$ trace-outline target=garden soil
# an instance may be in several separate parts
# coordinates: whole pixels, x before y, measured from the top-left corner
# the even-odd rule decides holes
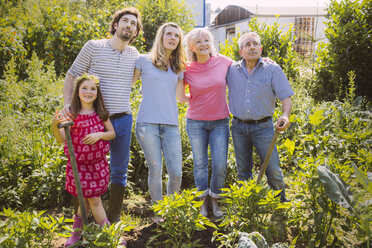
[[[154,216],[153,212],[149,209],[150,203],[149,199],[137,195],[125,200],[123,206],[124,212],[134,217],[138,217],[142,219],[143,224],[135,228],[131,231],[124,234],[123,237],[126,240],[128,248],[136,248],[153,247],[162,248],[166,246],[161,243],[164,241],[168,238],[165,235],[158,238],[156,242],[160,243],[156,245],[154,244],[146,246],[147,242],[151,236],[162,232],[158,225],[154,221]],[[199,240],[200,247],[216,248],[218,247],[217,243],[211,241],[213,235],[214,229],[208,226],[207,229],[202,231],[196,231],[192,238],[192,241]],[[60,237],[53,242],[53,248],[63,248],[67,238]],[[54,210],[52,215],[61,217],[63,215],[62,211]],[[103,203],[105,205],[108,203],[104,200]]]

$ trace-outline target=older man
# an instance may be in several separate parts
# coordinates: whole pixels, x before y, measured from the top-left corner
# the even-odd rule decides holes
[[[131,84],[136,60],[139,54],[136,48],[129,45],[138,35],[142,28],[140,12],[134,8],[125,8],[115,13],[110,28],[110,32],[113,36],[109,39],[91,40],[86,43],[80,52],[70,69],[68,70],[64,85],[64,114],[70,115],[69,109],[75,79],[85,73],[95,75],[99,77],[100,83],[105,104],[110,114],[110,119],[114,127],[116,135],[115,139],[111,141],[110,154],[111,187],[108,212],[107,214],[111,223],[119,220],[123,199],[124,190],[127,183],[127,170],[129,158],[132,123],[132,117],[130,103]]]
[[[243,59],[239,62],[231,65],[227,74],[227,78],[229,93],[229,107],[233,117],[231,129],[236,159],[237,171],[238,180],[247,180],[252,178],[253,154],[253,148],[254,146],[262,162],[267,152],[274,134],[274,126],[272,118],[275,110],[275,101],[277,97],[282,102],[283,114],[278,120],[275,126],[277,130],[282,131],[286,130],[290,125],[289,120],[292,104],[291,97],[294,93],[283,71],[280,66],[274,63],[269,63],[261,58],[262,48],[259,35],[253,32],[249,32],[240,37],[239,42],[239,52]],[[275,147],[266,170],[266,175],[270,186],[276,190],[282,190],[280,194],[282,203],[286,201],[285,193],[285,185],[283,175],[279,165],[279,157],[276,147]]]

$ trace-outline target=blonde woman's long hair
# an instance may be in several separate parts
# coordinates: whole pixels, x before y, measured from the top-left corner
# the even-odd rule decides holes
[[[168,22],[159,27],[158,31],[157,31],[154,43],[149,54],[154,65],[161,70],[166,71],[168,70],[168,61],[166,61],[166,50],[163,43],[163,37],[165,32],[165,28],[170,27],[177,28],[179,32],[179,42],[177,48],[173,50],[171,55],[169,59],[169,63],[171,68],[173,72],[178,73],[182,71],[186,68],[185,59],[185,52],[183,46],[183,33],[181,28],[177,24],[172,22]]]
[[[200,35],[204,34],[207,35],[211,45],[211,50],[210,55],[211,57],[217,55],[217,52],[214,46],[214,38],[210,31],[208,29],[204,28],[196,28],[192,30],[185,36],[186,52],[186,54],[188,61],[192,62],[197,61],[197,57],[195,53],[195,52],[192,51],[191,48],[196,38],[197,39]]]

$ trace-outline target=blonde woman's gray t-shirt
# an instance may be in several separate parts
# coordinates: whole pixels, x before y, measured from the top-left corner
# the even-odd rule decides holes
[[[140,55],[135,64],[136,68],[141,72],[142,90],[142,99],[137,116],[137,122],[161,124],[178,125],[178,109],[176,97],[176,88],[179,80],[183,79],[183,72],[177,73],[173,72],[169,66],[168,71],[163,71],[154,66],[149,55]]]

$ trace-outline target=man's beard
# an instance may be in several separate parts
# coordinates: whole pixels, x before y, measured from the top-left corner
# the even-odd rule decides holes
[[[118,38],[123,41],[125,42],[129,41],[133,38],[134,34],[133,32],[126,33],[120,32],[120,34],[118,34]]]

